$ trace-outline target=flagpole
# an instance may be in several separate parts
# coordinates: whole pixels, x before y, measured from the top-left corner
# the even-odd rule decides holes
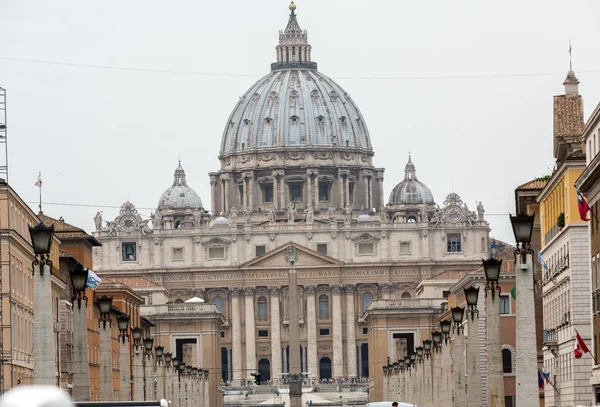
[[[552,386],[550,387],[554,387],[552,388],[559,394],[557,395],[561,395],[560,391],[553,385],[551,380],[546,378],[545,374],[542,370],[538,368],[538,370],[542,375],[544,379],[544,381],[548,381],[546,382]]]
[[[586,347],[588,351],[587,354],[588,352],[593,359],[596,366],[597,364],[598,366],[598,363],[594,355],[593,354],[589,349],[589,346],[588,348],[586,344]],[[575,329],[574,329],[576,333],[576,334],[580,336],[577,330]],[[576,341],[578,340],[576,339],[575,339]],[[582,340],[583,342],[583,339]]]

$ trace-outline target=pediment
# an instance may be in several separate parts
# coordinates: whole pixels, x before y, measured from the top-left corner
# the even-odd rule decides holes
[[[338,266],[343,264],[343,262],[300,245],[291,242],[266,253],[262,256],[254,259],[242,265],[241,268],[278,268],[276,267],[287,268],[290,266],[286,256],[286,250],[291,246],[296,247],[296,256],[295,267],[299,268],[321,266]]]

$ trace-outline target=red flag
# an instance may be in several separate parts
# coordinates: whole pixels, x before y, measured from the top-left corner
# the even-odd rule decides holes
[[[589,205],[580,193],[581,192],[577,191],[578,204],[578,208],[581,220],[585,221],[589,221],[587,214],[590,209]]]
[[[578,346],[583,353],[589,353],[589,349],[588,348],[577,331],[576,332],[576,337]]]

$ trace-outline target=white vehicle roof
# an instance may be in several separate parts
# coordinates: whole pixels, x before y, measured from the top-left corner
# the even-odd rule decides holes
[[[69,397],[64,391],[57,387],[53,386],[31,385],[23,385],[12,389],[4,395],[0,403],[0,407],[72,407],[73,405]]]

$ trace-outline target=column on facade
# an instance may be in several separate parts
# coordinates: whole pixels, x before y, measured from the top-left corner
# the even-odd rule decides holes
[[[278,201],[279,203],[279,199],[278,190],[279,192],[278,183],[278,176],[276,172],[273,172],[272,176],[273,180],[273,204],[275,209],[279,209]]]
[[[241,329],[241,320],[240,297],[242,293],[242,289],[237,287],[231,289],[232,301],[231,317],[232,321],[232,358],[233,380],[236,386],[241,384],[241,381],[244,376],[242,374],[242,352]]]
[[[313,171],[314,177],[314,181],[313,185],[314,191],[314,205],[316,209],[317,207],[318,209],[320,200],[319,195],[319,181],[318,176],[319,178],[319,172],[317,171]]]
[[[339,199],[339,207],[344,209],[345,205],[345,201],[344,196],[345,198],[344,191],[344,173],[341,169],[338,172],[338,181],[339,193],[338,191]]]
[[[144,373],[145,371],[145,384],[146,384],[145,388],[146,400],[151,400],[155,399],[154,388],[155,384],[154,379],[154,359],[151,355],[144,358],[145,362]]]
[[[459,329],[459,331],[454,338],[454,373],[456,382],[455,383],[455,392],[454,394],[455,406],[466,406],[465,370],[464,347],[464,336]]]
[[[367,187],[368,185],[368,199],[369,205],[368,207],[369,211],[374,208],[373,197],[373,179],[371,175],[369,175],[368,180]]]
[[[468,385],[467,389],[468,393],[468,402],[469,406],[482,405],[482,391],[480,369],[479,341],[478,328],[478,320],[474,319],[474,314],[467,314],[468,331],[467,344],[467,375]]]
[[[369,183],[370,173],[369,171],[365,171],[364,176],[364,203],[365,209],[370,210],[369,189]]]
[[[162,362],[156,366],[156,399],[162,399],[166,398],[165,384],[166,376],[166,365]]]
[[[349,189],[350,182],[350,178],[349,173],[347,173],[345,179],[345,200],[346,206],[349,205],[350,205],[350,187]]]
[[[445,407],[452,407],[453,391],[453,384],[452,361],[450,353],[450,344],[448,340],[448,342],[444,341],[441,351],[441,372],[439,376],[441,380],[442,386],[442,391],[440,401],[440,406]]]
[[[211,176],[210,178],[211,194],[211,212],[218,215],[217,204],[217,179],[215,176]]]
[[[332,299],[332,314],[333,324],[332,328],[333,350],[333,378],[344,377],[343,366],[343,350],[342,343],[343,343],[342,326],[341,291],[341,286],[336,284],[331,285]]]
[[[119,341],[119,365],[120,375],[119,379],[120,391],[120,395],[119,400],[126,401],[131,401],[131,389],[130,366],[130,352],[129,354],[130,344],[129,340],[126,336],[125,339]]]
[[[433,388],[432,385],[432,365],[433,361],[431,355],[427,356],[424,356],[423,365],[424,376],[423,383],[424,388],[423,393],[423,406],[427,407],[432,405]]]
[[[280,184],[279,192],[280,196],[280,208],[283,209],[286,207],[285,194],[285,181],[284,172],[280,170],[279,174]]]
[[[442,379],[441,348],[432,346],[431,356],[432,360],[432,406],[440,406],[442,402],[441,401],[442,385],[441,381]]]
[[[318,377],[318,364],[317,341],[316,312],[316,292],[317,286],[305,286],[305,289],[307,297],[307,332],[308,356],[307,354],[308,361],[307,368],[312,377]]]
[[[249,175],[249,198],[248,196],[249,204],[248,211],[252,212],[254,209],[254,201],[255,203],[254,195],[255,189],[254,176],[253,172],[250,172]]]
[[[52,300],[52,277],[50,268],[48,264],[44,264],[34,266],[33,276],[34,294],[33,298],[34,306],[33,337],[32,340],[34,364],[33,379],[33,384],[40,385],[56,385],[55,369],[56,364],[55,357],[53,323],[52,311],[53,307]]]
[[[280,299],[280,287],[275,286],[269,287],[271,307],[270,324],[271,322],[271,365],[272,379],[276,380],[282,372],[282,361],[280,349],[281,349],[281,336]]]
[[[355,315],[355,285],[345,285],[346,303],[346,338],[347,350],[346,354],[347,366],[347,376],[351,378],[357,377],[357,365],[356,342],[356,335],[355,328],[356,330]]]
[[[311,170],[307,170],[306,182],[307,186],[307,192],[306,197],[307,205],[310,204],[312,205],[313,198],[312,179],[312,172]]]
[[[224,193],[224,201],[225,199],[224,206],[225,204],[224,212],[229,212],[230,208],[230,186],[229,188],[230,181],[229,174],[223,181],[223,185],[222,185]]]
[[[100,329],[100,347],[99,351],[100,365],[100,399],[103,401],[110,401],[114,399],[113,390],[112,358],[111,339],[111,328],[109,323],[108,326],[102,326]]]
[[[242,177],[242,194],[241,205],[242,211],[246,212],[248,207],[248,181],[245,175],[243,176]]]
[[[246,347],[246,380],[253,380],[251,373],[256,373],[256,355],[255,332],[254,298],[254,287],[244,287],[245,303]]]
[[[203,383],[203,389],[204,403],[204,407],[207,407],[211,405],[210,403],[210,399],[209,384],[210,383],[208,378],[205,378],[205,379]]]
[[[87,302],[82,301],[81,308],[74,304],[73,323],[73,340],[74,344],[73,359],[73,387],[72,396],[73,400],[77,402],[90,401],[90,385],[89,368],[88,347],[87,310]]]
[[[283,373],[287,373],[289,372],[287,356],[287,346],[283,346],[281,350],[282,350],[283,358]]]
[[[220,192],[221,212],[227,212],[227,207],[225,197],[225,179],[221,179],[220,182],[220,187],[221,185]],[[219,215],[214,213],[213,213],[213,215]]]

